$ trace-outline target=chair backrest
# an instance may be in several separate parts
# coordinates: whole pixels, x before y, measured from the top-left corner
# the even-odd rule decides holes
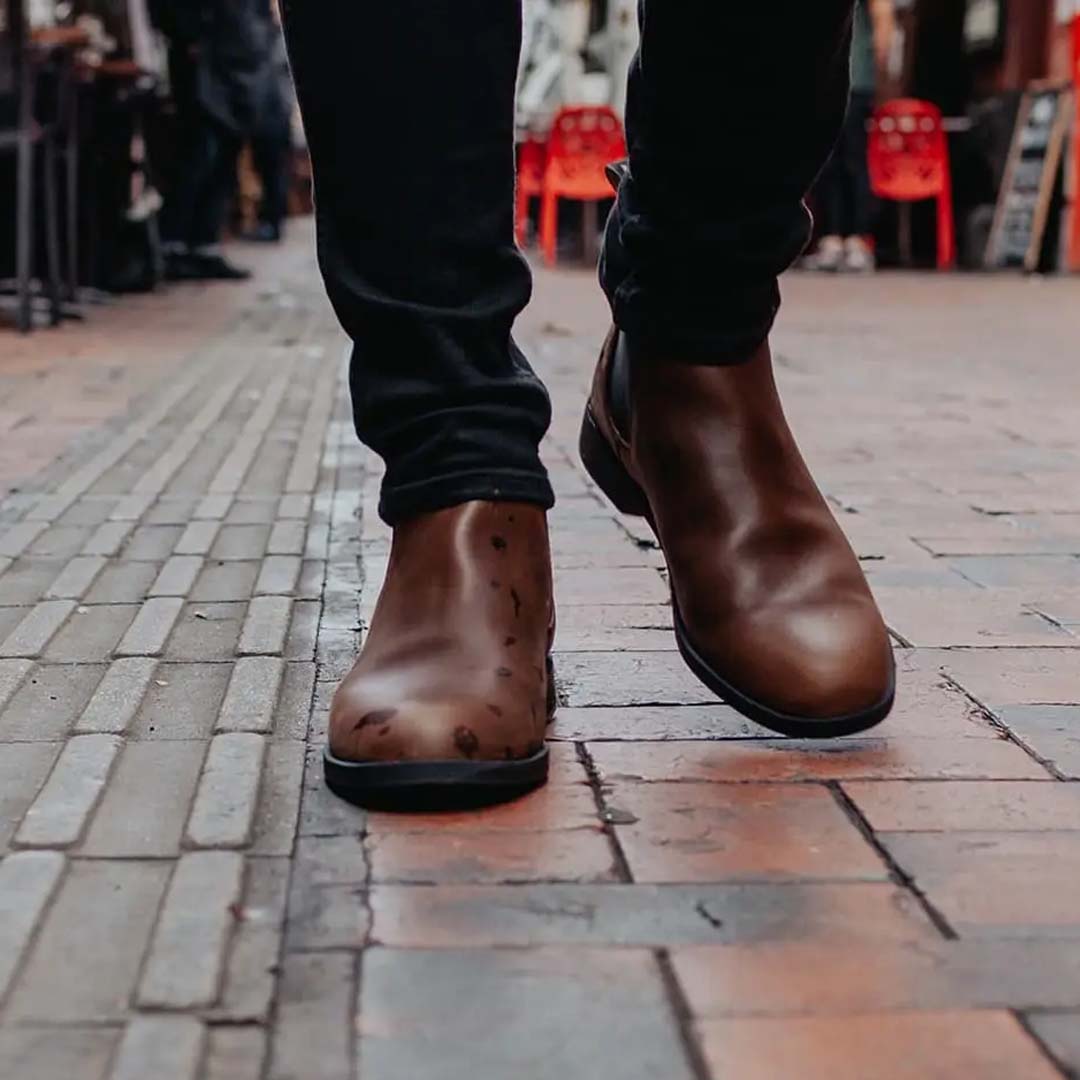
[[[607,165],[626,156],[626,142],[619,116],[609,106],[571,106],[562,108],[554,118],[548,144],[545,184],[560,194],[570,198],[597,199],[610,195],[610,187],[603,172]]]
[[[518,158],[517,181],[520,189],[531,195],[540,194],[547,157],[547,143],[530,134],[521,145]]]
[[[902,98],[887,102],[876,110],[870,122],[868,149],[868,160],[871,185],[877,197],[901,201],[912,201],[939,196],[949,188],[949,153],[940,110],[932,103],[915,99]]]

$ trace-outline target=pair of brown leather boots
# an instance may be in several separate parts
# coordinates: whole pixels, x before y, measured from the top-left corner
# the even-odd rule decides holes
[[[581,454],[591,476],[621,511],[646,517],[663,548],[670,574],[676,641],[689,668],[719,697],[764,727],[789,736],[832,737],[860,732],[882,721],[892,706],[896,676],[887,632],[857,560],[805,465],[781,409],[767,344],[743,365],[689,365],[628,348],[625,338],[613,331],[602,354],[582,427]],[[521,503],[473,502],[416,517],[395,529],[387,576],[361,655],[333,699],[325,773],[331,790],[355,803],[402,807],[457,806],[509,799],[542,783],[548,773],[544,731],[556,708],[551,655],[555,625],[550,552],[544,511]]]

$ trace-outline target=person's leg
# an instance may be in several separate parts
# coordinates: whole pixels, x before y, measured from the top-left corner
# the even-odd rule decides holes
[[[672,583],[677,641],[691,669],[716,693],[750,717],[781,733],[829,737],[862,730],[882,720],[893,704],[894,672],[887,633],[854,554],[807,470],[782,413],[766,339],[779,305],[777,276],[799,255],[811,226],[802,200],[836,139],[847,99],[852,0],[788,0],[752,5],[686,0],[643,0],[641,50],[631,70],[628,120],[629,168],[607,230],[602,275],[617,327],[604,350],[582,430],[582,456],[595,479],[625,511],[649,516],[664,550]]]
[[[546,508],[554,501],[537,449],[551,417],[547,394],[511,338],[512,324],[531,296],[530,272],[513,239],[513,98],[521,36],[520,0],[398,0],[386,4],[363,0],[287,0],[284,6],[287,41],[314,166],[320,264],[337,314],[354,344],[351,383],[357,433],[387,464],[380,511],[390,523],[472,499],[520,499]]]
[[[630,167],[606,231],[602,278],[618,326],[629,334],[680,343],[714,363],[741,363],[767,335],[780,304],[776,277],[796,259],[809,239],[810,221],[803,199],[829,155],[842,125],[848,93],[852,0],[780,0],[767,4],[710,3],[705,0],[640,0],[642,42],[629,77],[627,120]]]
[[[230,206],[235,195],[240,139],[232,132],[210,120],[210,136],[212,140],[212,164],[199,189],[192,222],[188,256],[193,276],[203,280],[219,280],[240,281],[249,279],[251,272],[230,262],[220,250],[220,246]]]
[[[386,463],[380,513],[395,528],[387,576],[359,659],[333,698],[325,776],[332,789],[353,801],[416,805],[509,797],[543,781],[548,770],[543,731],[555,698],[547,661],[554,626],[545,514],[554,497],[537,449],[550,420],[549,398],[511,338],[512,323],[531,295],[530,273],[513,240],[513,99],[521,31],[520,0],[325,0],[285,0],[286,35],[313,163],[320,263],[330,297],[353,346],[350,378],[357,433]]]
[[[870,181],[867,153],[868,136],[867,125],[873,111],[873,94],[864,91],[853,93],[845,126],[843,145],[849,188],[849,223],[847,268],[853,270],[866,272],[875,268],[873,238],[876,205]]]

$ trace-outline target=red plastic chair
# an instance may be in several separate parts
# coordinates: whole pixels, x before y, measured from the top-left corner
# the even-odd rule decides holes
[[[570,199],[594,202],[611,196],[611,188],[605,174],[605,166],[626,156],[626,142],[621,123],[615,111],[605,106],[564,107],[555,117],[549,142],[544,176],[539,229],[541,246],[547,263],[552,266],[556,260],[558,199]]]
[[[871,186],[877,197],[905,203],[932,198],[937,199],[937,265],[939,270],[953,269],[956,257],[956,242],[953,212],[950,158],[940,110],[933,103],[907,98],[889,101],[876,110],[870,122],[868,157]]]
[[[530,199],[542,195],[547,152],[547,142],[535,136],[529,136],[520,146],[517,171],[515,210],[515,229],[518,245],[524,246],[526,239]]]

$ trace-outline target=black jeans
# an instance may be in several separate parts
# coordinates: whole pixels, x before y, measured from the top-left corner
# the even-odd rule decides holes
[[[551,418],[548,396],[511,337],[514,320],[531,296],[530,274],[513,236],[513,98],[521,34],[521,0],[284,0],[287,40],[314,165],[320,264],[334,308],[354,344],[351,383],[357,432],[388,464],[380,512],[389,521],[474,499],[521,500],[549,506],[554,498],[536,450]],[[757,4],[723,0],[641,0],[642,46],[630,74],[628,117],[630,168],[607,228],[600,276],[617,324],[632,337],[662,341],[670,353],[709,363],[739,363],[767,335],[779,305],[776,277],[797,257],[808,239],[809,219],[802,200],[833,145],[847,99],[852,0],[780,0]]]
[[[845,237],[870,235],[873,231],[876,205],[871,187],[867,157],[868,135],[866,125],[873,112],[875,96],[871,92],[857,91],[852,93],[848,112],[837,145],[815,188],[824,233]]]

